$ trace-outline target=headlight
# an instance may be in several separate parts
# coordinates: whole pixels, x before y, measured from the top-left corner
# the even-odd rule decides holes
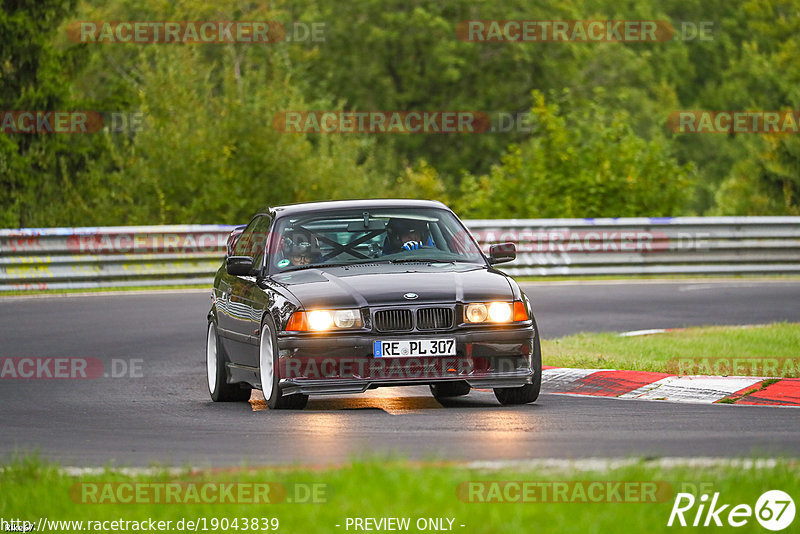
[[[519,301],[509,302],[471,303],[466,305],[464,309],[464,322],[473,324],[478,323],[491,323],[502,324],[506,323],[527,321],[529,319],[527,311],[523,302]]]
[[[333,324],[333,318],[331,312],[323,310],[308,311],[308,322],[311,330],[328,330]]]
[[[488,315],[488,311],[486,305],[481,303],[467,305],[465,312],[465,322],[476,323],[480,323],[485,321]]]
[[[362,324],[360,312],[358,309],[349,309],[345,310],[322,310],[300,311],[296,312],[291,316],[285,331],[312,331],[321,332],[330,330],[360,328]]]
[[[491,321],[497,323],[502,323],[509,322],[512,316],[512,308],[510,303],[502,302],[494,302],[489,305],[489,310],[488,314]]]
[[[336,327],[341,328],[351,328],[355,326],[358,321],[360,324],[360,318],[356,310],[341,310],[333,312],[333,322]]]

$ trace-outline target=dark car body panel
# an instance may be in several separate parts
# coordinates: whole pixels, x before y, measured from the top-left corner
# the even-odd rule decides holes
[[[535,331],[531,305],[514,280],[488,264],[449,262],[429,263],[379,262],[345,266],[321,267],[268,275],[267,268],[271,244],[268,240],[261,271],[250,276],[229,275],[223,262],[214,279],[209,320],[216,321],[221,347],[227,361],[228,383],[242,382],[260,388],[258,344],[264,317],[268,314],[276,325],[282,393],[288,395],[295,393],[318,394],[362,392],[369,388],[392,385],[430,384],[443,380],[464,380],[474,387],[513,387],[531,383],[534,372],[531,361]],[[285,328],[294,311],[309,309],[359,309],[364,327],[348,331],[326,332],[287,332]],[[419,362],[420,373],[409,358],[376,358],[373,350],[374,342],[407,339],[455,339],[456,355]],[[371,209],[402,207],[447,209],[442,203],[428,201],[401,200],[367,200],[326,202],[273,208],[263,213],[275,226],[282,217],[346,208]],[[505,325],[463,325],[463,306],[468,302],[523,301],[531,320]],[[385,309],[406,309],[417,318],[408,332],[379,332],[375,325],[375,313]],[[452,310],[453,321],[445,328],[418,329],[418,310],[431,307]],[[402,376],[389,371],[394,360],[402,361],[406,371]],[[412,301],[404,297],[408,292],[417,295]]]
[[[408,292],[415,292],[420,296],[416,302],[475,302],[508,299],[514,296],[506,276],[497,271],[489,271],[484,267],[468,264],[456,266],[444,265],[439,267],[425,264],[377,264],[372,265],[301,271],[296,274],[279,275],[274,278],[283,283],[290,292],[302,302],[313,301],[316,306],[338,308],[370,306],[385,306],[403,302],[403,295]]]

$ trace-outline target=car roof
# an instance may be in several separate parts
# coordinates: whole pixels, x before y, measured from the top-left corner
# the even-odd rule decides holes
[[[410,199],[363,199],[361,200],[345,200],[314,202],[293,204],[271,207],[267,211],[275,214],[275,216],[291,216],[306,213],[346,209],[371,209],[394,208],[430,208],[445,209],[449,210],[446,205],[438,201]]]

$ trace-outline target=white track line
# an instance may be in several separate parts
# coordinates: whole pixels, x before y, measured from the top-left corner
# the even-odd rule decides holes
[[[639,330],[624,332],[619,334],[619,337],[633,337],[649,335],[665,333],[673,329],[646,329],[644,330]]]
[[[753,469],[773,469],[779,465],[779,461],[773,458],[751,459],[724,458],[714,457],[665,457],[656,459],[616,458],[598,458],[564,459],[559,458],[514,460],[476,461],[467,463],[466,467],[474,469],[491,470],[511,469],[518,470],[529,470],[548,469],[568,471],[608,471],[633,466],[641,466],[667,469],[684,467],[698,469],[720,467],[736,467],[744,470]],[[796,461],[788,461],[787,463],[796,465]]]
[[[609,371],[606,369],[586,369],[564,368],[555,368],[553,369],[544,369],[542,372],[542,385],[546,386],[546,390],[566,390],[570,389],[572,384],[589,375],[599,371]]]
[[[663,400],[675,402],[700,403],[710,404],[745,388],[755,385],[766,379],[757,377],[719,377],[697,376],[669,376],[619,396],[618,398],[648,400]]]

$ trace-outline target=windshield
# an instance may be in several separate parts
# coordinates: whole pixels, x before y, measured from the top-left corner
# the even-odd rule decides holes
[[[466,262],[486,265],[485,260],[473,238],[453,214],[447,210],[431,208],[384,208],[371,210],[341,210],[282,217],[278,220],[274,238],[279,242],[271,244],[270,273],[278,273],[307,268],[381,262]]]

